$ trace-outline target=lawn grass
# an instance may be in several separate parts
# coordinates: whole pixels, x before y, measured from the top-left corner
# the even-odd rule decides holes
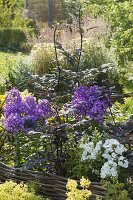
[[[10,69],[9,69],[9,65],[11,66],[12,64],[12,67],[14,63],[15,65],[17,54],[15,53],[10,53],[4,52],[0,52],[0,84],[4,83],[6,78],[7,78],[8,73]]]

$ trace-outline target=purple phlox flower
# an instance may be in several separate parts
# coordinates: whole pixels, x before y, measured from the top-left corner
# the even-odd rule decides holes
[[[49,101],[45,99],[43,100],[41,100],[37,103],[34,97],[32,96],[27,96],[22,100],[19,90],[15,89],[17,88],[12,88],[14,89],[10,90],[4,106],[3,108],[4,114],[3,124],[5,125],[6,130],[12,133],[14,133],[24,130],[22,131],[26,131],[32,128],[36,128],[36,125],[37,127],[39,121],[44,124],[45,122],[45,117],[48,117],[52,115],[52,111],[51,106]]]
[[[22,111],[22,98],[21,98],[19,90],[15,89],[17,88],[12,88],[14,89],[10,90],[5,102],[5,105],[3,106],[3,110],[5,114],[6,117],[8,118],[9,115],[13,113],[19,113],[19,115]]]
[[[34,116],[37,121],[38,116],[38,112],[37,103],[34,98],[33,96],[26,96],[23,101],[23,112],[24,116]]]
[[[39,118],[50,117],[51,116],[53,112],[49,101],[46,99],[42,99],[44,100],[40,100],[38,103],[38,114]]]
[[[95,85],[93,86],[79,86],[74,93],[74,94],[72,98],[72,107],[76,109],[74,113],[76,115],[84,116],[88,116],[92,119],[101,122],[103,121],[103,117],[106,113],[107,108],[111,105],[110,103],[111,101],[107,95],[106,96],[102,96],[101,94],[101,90],[99,86]]]
[[[5,126],[6,130],[12,133],[16,133],[22,130],[23,130],[24,126],[24,121],[22,117],[17,113],[13,113],[9,115],[9,117],[4,120],[3,121],[3,122]]]

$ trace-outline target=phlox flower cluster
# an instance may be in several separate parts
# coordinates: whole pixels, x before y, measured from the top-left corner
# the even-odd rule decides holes
[[[5,128],[8,132],[15,133],[23,130],[27,130],[29,128],[33,127],[36,123],[37,121],[42,120],[44,123],[45,121],[45,117],[47,117],[51,115],[52,114],[52,110],[50,104],[48,100],[44,99],[37,102],[33,96],[25,96],[23,99],[18,89],[14,88],[10,90],[6,99],[5,104],[3,107],[4,116],[3,123],[5,127]]]
[[[128,166],[128,161],[123,155],[123,153],[127,151],[127,149],[115,139],[108,139],[108,141],[107,139],[103,145],[104,151],[104,152],[102,156],[108,161],[106,162],[105,162],[101,169],[101,176],[102,178],[106,178],[106,176],[112,176],[114,177],[118,175],[117,168],[118,170],[118,166],[119,167],[127,168]]]
[[[92,119],[99,122],[103,121],[103,117],[106,113],[107,108],[111,105],[111,101],[107,95],[102,96],[101,93],[100,87],[96,85],[92,86],[79,86],[74,93],[71,104],[75,111],[74,114],[77,114],[81,116],[88,116]]]
[[[128,161],[123,155],[123,153],[127,151],[127,149],[115,139],[107,139],[104,143],[101,141],[99,141],[95,146],[93,142],[82,144],[80,146],[83,150],[81,161],[90,160],[96,160],[98,155],[101,155],[101,161],[104,161],[104,163],[100,170],[100,174],[101,178],[113,177],[117,177],[118,175],[118,171],[120,167],[127,168],[128,166]]]
[[[85,143],[86,144],[81,144],[80,147],[84,149],[81,160],[83,161],[86,160],[90,159],[95,160],[100,151],[103,144],[102,141],[99,141],[96,145],[96,147],[93,142]]]

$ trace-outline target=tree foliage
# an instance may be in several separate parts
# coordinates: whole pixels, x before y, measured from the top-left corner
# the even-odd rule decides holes
[[[110,45],[116,48],[116,51],[118,55],[118,60],[120,65],[121,64],[122,65],[128,61],[132,61],[133,57],[133,47],[132,49],[133,43],[133,1],[131,0],[118,0],[114,1],[110,0],[91,0],[89,1],[85,1],[89,12],[95,15],[103,15],[107,20],[108,18],[110,25],[111,23],[111,31]]]
[[[118,54],[119,64],[123,64],[122,65],[128,61],[132,61],[133,57],[133,47],[132,49],[133,43],[133,6],[133,1],[116,1],[109,5],[106,5],[109,7],[107,7],[109,11],[109,15],[108,17],[111,23],[112,29],[112,36],[111,45],[116,48],[117,54]],[[107,8],[106,10],[106,16],[107,14]]]
[[[8,28],[15,27],[20,27],[24,28],[28,27],[34,23],[31,22],[33,21],[26,18],[23,18],[22,16],[23,6],[24,8],[23,2],[25,1],[21,0],[0,0],[0,27]]]

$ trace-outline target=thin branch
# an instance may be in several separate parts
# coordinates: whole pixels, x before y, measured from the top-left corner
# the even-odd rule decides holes
[[[58,90],[58,94],[60,90],[60,82],[61,74],[61,70],[59,64],[58,56],[56,42],[56,33],[58,29],[57,25],[54,29],[54,45],[55,53],[56,61],[56,65],[58,69],[58,84],[57,86]]]
[[[82,15],[81,12],[81,6],[83,5],[80,5],[79,10],[78,18],[78,22],[80,37],[80,48],[78,60],[76,73],[77,72],[79,71],[79,70],[81,58],[82,51],[83,45],[83,34],[82,25],[81,27],[82,22],[80,21],[82,21],[81,16]]]

